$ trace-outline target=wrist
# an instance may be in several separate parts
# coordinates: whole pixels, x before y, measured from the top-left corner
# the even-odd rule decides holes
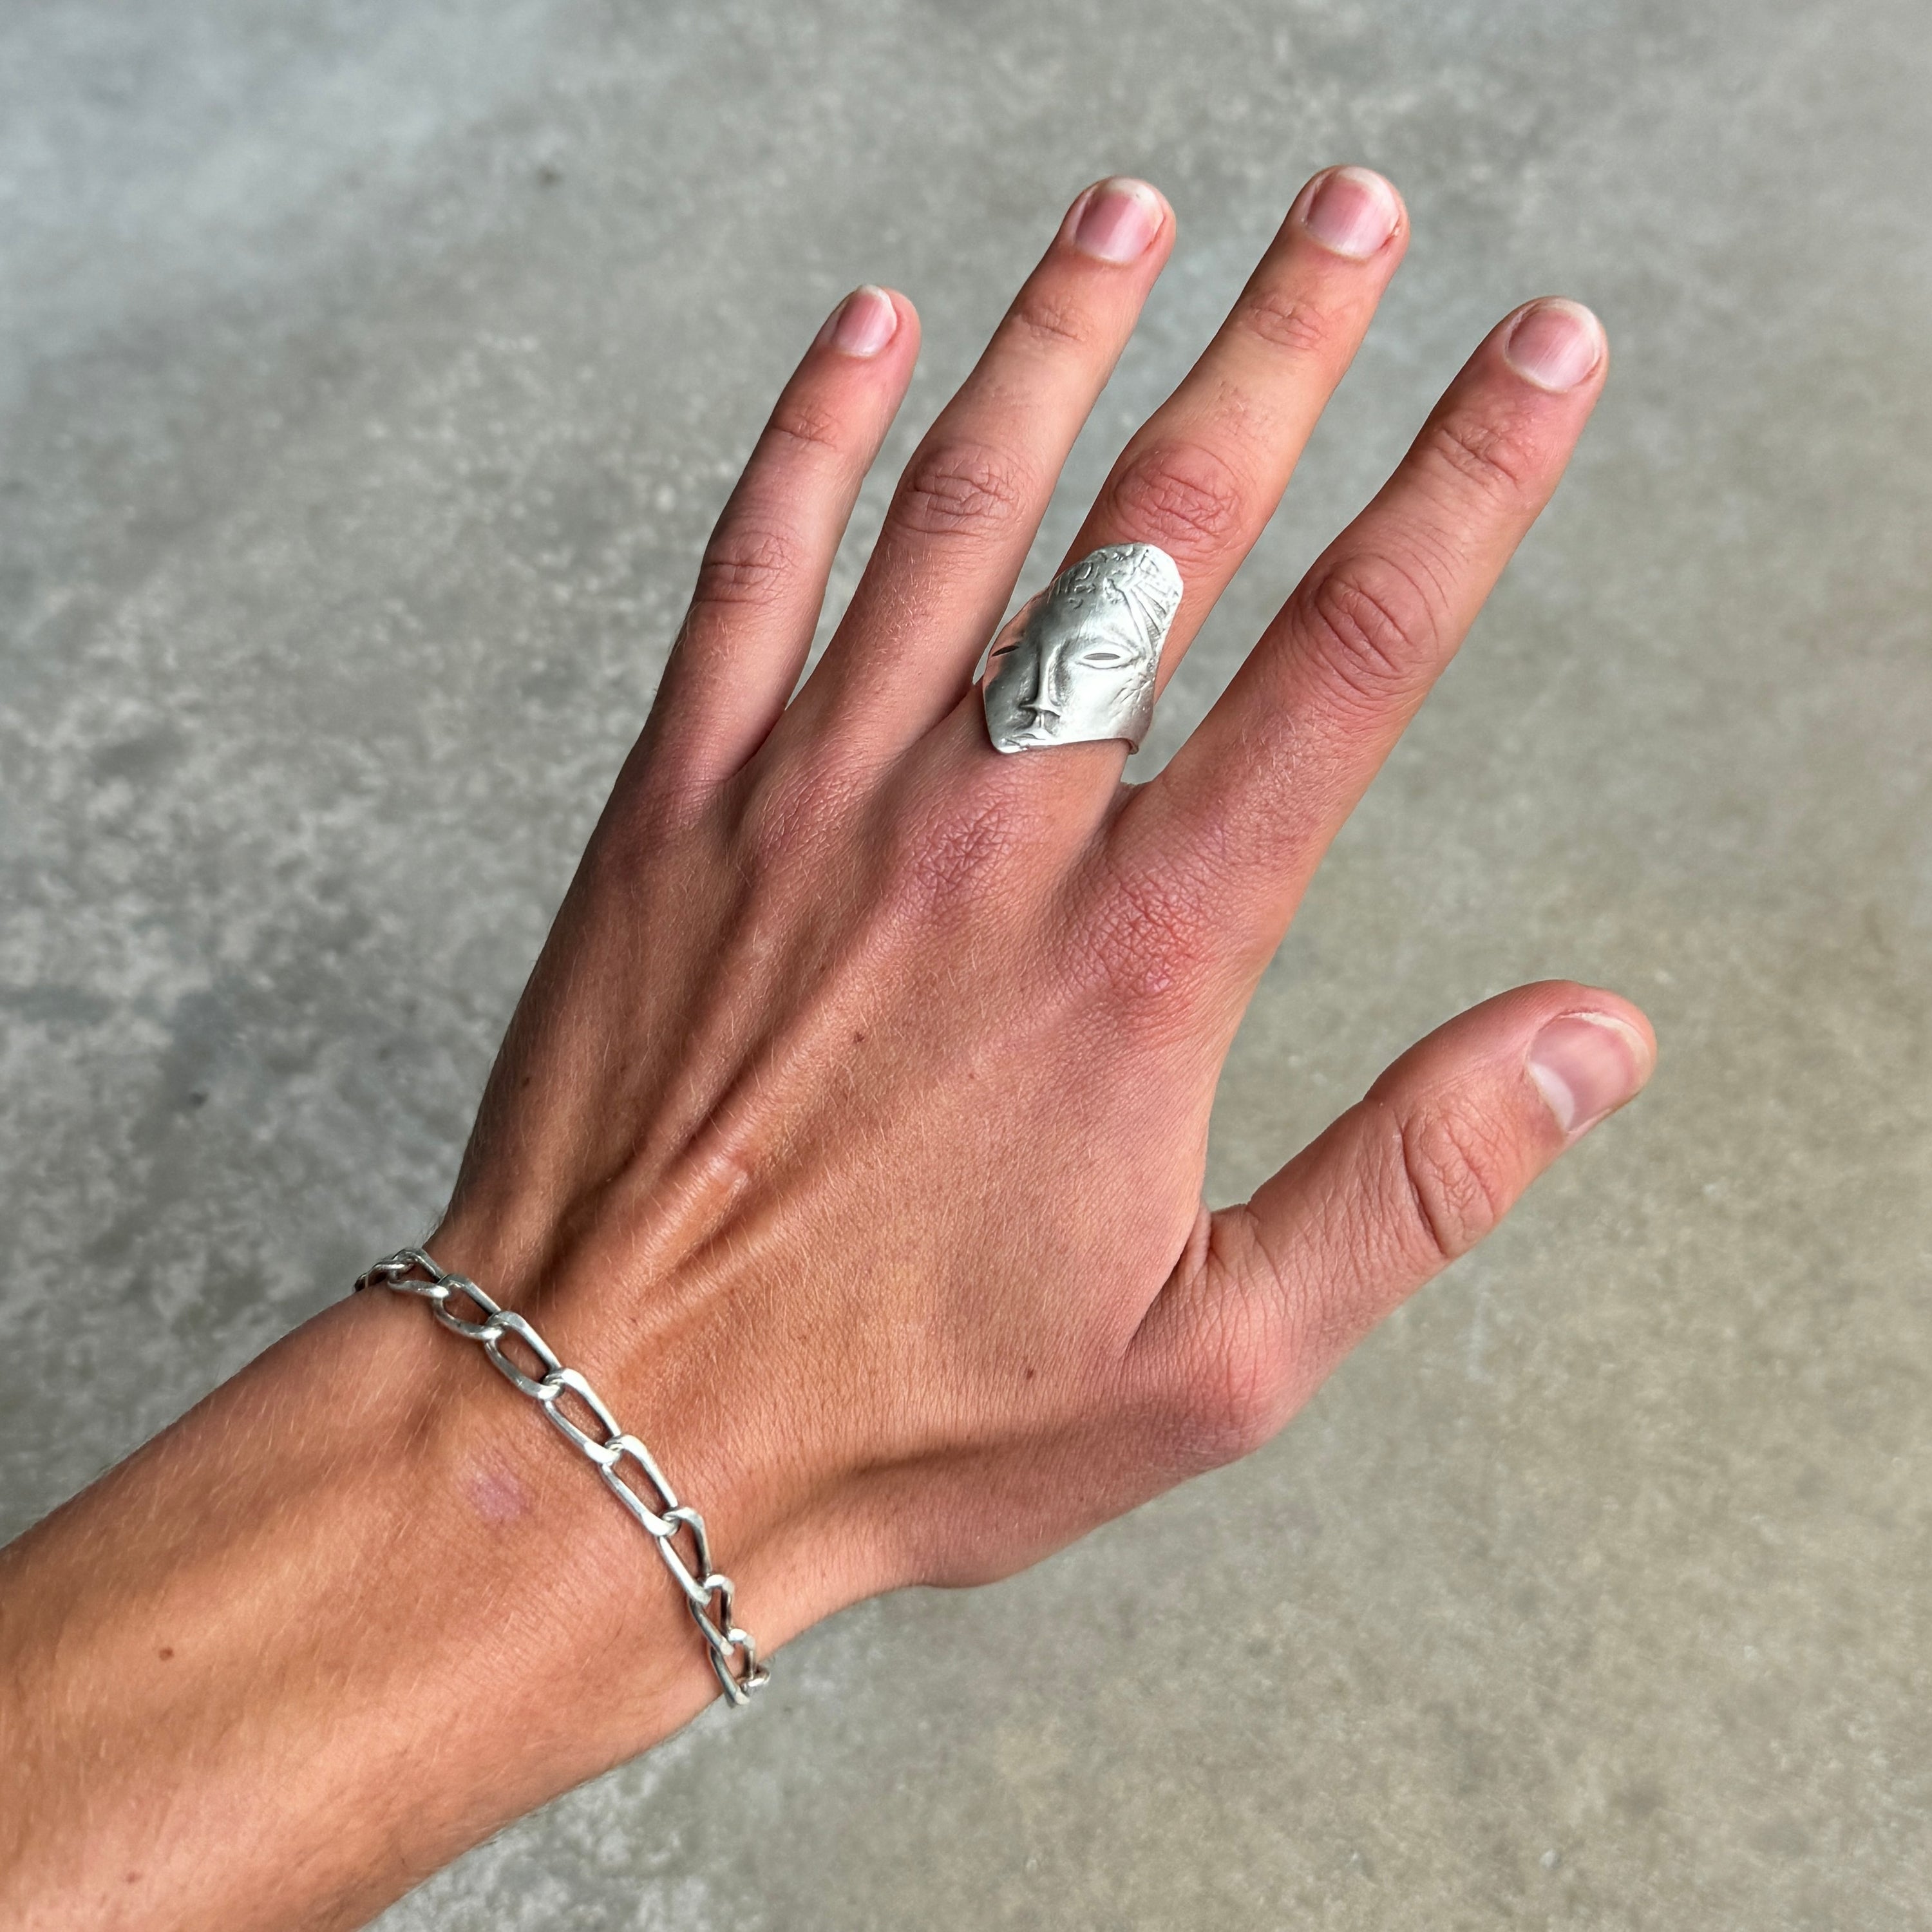
[[[493,1626],[514,1634],[513,1673],[551,1720],[526,1769],[560,1790],[642,1750],[686,1722],[721,1692],[705,1644],[650,1534],[605,1486],[596,1464],[548,1425],[542,1408],[500,1372],[478,1343],[435,1322],[430,1305],[373,1288],[359,1299],[381,1306],[424,1334],[443,1361],[436,1378],[445,1394],[415,1457],[412,1486],[434,1526],[430,1544],[440,1576],[468,1578],[468,1595],[488,1607]],[[498,1343],[505,1356],[535,1376],[544,1367],[513,1335]],[[640,1472],[626,1462],[627,1489],[648,1506],[656,1501]],[[595,1438],[602,1431],[581,1404],[561,1411]],[[484,1312],[452,1297],[448,1307],[460,1320]]]
[[[440,1269],[472,1280],[507,1313],[524,1316],[560,1363],[585,1377],[621,1432],[640,1441],[678,1503],[702,1516],[712,1569],[731,1580],[734,1622],[754,1637],[760,1660],[820,1618],[893,1583],[878,1540],[867,1534],[819,1428],[772,1411],[779,1390],[758,1370],[762,1350],[734,1314],[730,1288],[670,1269],[655,1277],[586,1259],[580,1249],[539,1267],[530,1257],[549,1251],[544,1240],[503,1245],[452,1216],[424,1246]],[[448,1480],[507,1520],[542,1514],[568,1541],[596,1594],[582,1608],[601,1646],[611,1619],[674,1609],[682,1618],[671,1640],[704,1665],[710,1655],[653,1535],[608,1489],[593,1456],[546,1422],[539,1403],[494,1369],[481,1348],[451,1334],[442,1338],[471,1368]],[[615,1472],[628,1492],[654,1514],[668,1507],[634,1459],[627,1456]],[[584,1403],[567,1394],[556,1412],[602,1443],[606,1431]],[[541,1378],[547,1366],[514,1334],[497,1345],[528,1377]],[[694,1541],[681,1529],[671,1544],[689,1576],[698,1570]],[[452,1314],[482,1317],[458,1292],[448,1304]],[[652,1741],[630,1732],[622,1756]],[[720,1605],[705,1605],[722,1627]]]
[[[10,1820],[0,1917],[24,1926],[358,1924],[430,1870],[523,1812],[668,1734],[717,1694],[695,1631],[640,1534],[498,1377],[419,1311],[389,1296],[360,1294],[317,1316],[0,1557],[0,1597],[20,1607],[0,1622],[0,1679],[20,1691],[0,1761],[0,1813]]]

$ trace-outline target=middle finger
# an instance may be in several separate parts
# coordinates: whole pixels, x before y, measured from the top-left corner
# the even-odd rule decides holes
[[[1104,545],[1138,541],[1160,545],[1179,566],[1186,592],[1164,645],[1159,676],[1162,685],[1277,506],[1316,421],[1357,352],[1377,305],[1406,249],[1409,231],[1400,196],[1383,177],[1364,168],[1335,167],[1318,174],[1305,185],[1225,323],[1180,386],[1126,446],[1067,554],[1070,562]]]

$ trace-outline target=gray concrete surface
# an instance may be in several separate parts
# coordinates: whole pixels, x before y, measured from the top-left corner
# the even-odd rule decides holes
[[[861,278],[895,281],[921,305],[928,344],[897,452],[957,377],[1070,193],[1103,171],[1144,172],[1180,210],[1180,250],[1070,472],[1041,554],[1064,542],[1114,447],[1200,345],[1301,178],[1335,158],[1379,164],[1410,197],[1416,245],[1286,508],[1164,708],[1155,760],[1197,716],[1304,560],[1372,488],[1468,346],[1519,297],[1558,288],[1598,305],[1618,347],[1614,382],[1564,493],[1331,860],[1261,993],[1223,1083],[1211,1178],[1222,1197],[1248,1190],[1418,1032],[1508,983],[1553,973],[1601,979],[1648,1002],[1666,1047],[1653,1092],[1539,1189],[1506,1229],[1366,1346],[1281,1442],[1001,1588],[874,1604],[798,1642],[768,1699],[567,1798],[441,1875],[382,1922],[414,1928],[1898,1928],[1931,1925],[1932,1250],[1932,20],[1921,0],[344,0],[319,7],[14,0],[0,28],[0,1532],[24,1526],[313,1308],[436,1210],[500,1028],[653,681],[704,530],[782,374],[836,296]],[[846,587],[884,494],[878,478],[840,571]]]

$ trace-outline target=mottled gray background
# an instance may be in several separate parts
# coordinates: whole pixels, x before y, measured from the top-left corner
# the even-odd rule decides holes
[[[1272,970],[1221,1092],[1213,1187],[1246,1192],[1414,1036],[1464,1004],[1520,980],[1562,973],[1604,980],[1648,1004],[1665,1046],[1642,1102],[1540,1186],[1507,1228],[1365,1346],[1282,1440],[1036,1572],[975,1595],[914,1594],[867,1606],[784,1654],[772,1691],[741,1720],[721,1713],[657,1754],[553,1807],[431,1882],[386,1928],[1750,1928],[1932,1925],[1932,26],[1924,0],[11,0],[0,16],[0,1530],[10,1533],[85,1482],[432,1216],[521,975],[647,698],[710,520],[776,386],[825,310],[862,278],[904,287],[926,319],[923,370],[892,448],[902,453],[962,371],[1064,205],[1091,177],[1134,170],[1159,182],[1180,217],[1181,243],[1042,540],[1066,538],[1127,428],[1165,392],[1209,332],[1304,176],[1358,158],[1407,193],[1416,242],[1395,292],[1261,550],[1166,701],[1156,760],[1198,715],[1304,560],[1370,489],[1486,326],[1518,298],[1549,289],[1598,307],[1617,345],[1607,398],[1558,502],[1346,836]],[[848,589],[885,493],[869,491],[835,592]]]

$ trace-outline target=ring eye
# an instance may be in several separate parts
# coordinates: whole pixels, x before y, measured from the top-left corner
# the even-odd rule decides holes
[[[1109,670],[1125,666],[1130,661],[1129,653],[1116,645],[1100,644],[1089,647],[1081,653],[1078,661],[1082,666],[1088,668]]]

